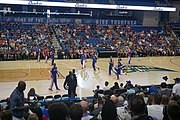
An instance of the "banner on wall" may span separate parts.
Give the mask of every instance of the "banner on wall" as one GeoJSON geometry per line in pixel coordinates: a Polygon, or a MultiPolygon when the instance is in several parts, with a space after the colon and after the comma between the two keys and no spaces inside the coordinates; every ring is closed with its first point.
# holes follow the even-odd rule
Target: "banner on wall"
{"type": "Polygon", "coordinates": [[[176,11],[176,8],[174,7],[167,7],[161,6],[163,7],[151,6],[141,6],[125,5],[119,5],[103,4],[96,4],[80,3],[76,3],[62,2],[58,2],[42,1],[24,0],[0,0],[0,3],[3,4],[10,4],[25,5],[42,6],[51,6],[66,7],[83,8],[88,8],[105,9],[115,9],[132,10],[137,10],[154,11],[176,11]]]}
{"type": "Polygon", "coordinates": [[[2,22],[14,22],[31,23],[44,23],[55,24],[53,23],[60,24],[77,23],[85,24],[89,24],[106,25],[143,25],[143,22],[142,21],[132,20],[113,20],[97,19],[82,19],[66,18],[45,18],[29,17],[2,17],[2,22]]]}

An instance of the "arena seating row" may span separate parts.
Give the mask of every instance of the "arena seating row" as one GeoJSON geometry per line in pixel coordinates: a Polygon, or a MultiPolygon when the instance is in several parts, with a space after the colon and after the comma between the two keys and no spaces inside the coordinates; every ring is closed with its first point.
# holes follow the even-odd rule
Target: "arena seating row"
{"type": "Polygon", "coordinates": [[[130,27],[136,32],[147,31],[154,30],[161,31],[162,29],[162,27],[152,27],[144,26],[142,27],[130,27]]]}
{"type": "Polygon", "coordinates": [[[170,23],[171,26],[175,28],[180,28],[180,23],[170,23]]]}
{"type": "MultiPolygon", "coordinates": [[[[59,25],[32,24],[10,23],[2,23],[0,40],[10,40],[10,44],[12,49],[19,50],[15,52],[20,52],[20,57],[25,58],[27,57],[23,57],[27,52],[32,53],[37,51],[39,46],[43,52],[45,46],[48,45],[48,48],[51,48],[53,37],[51,36],[55,35],[63,51],[67,52],[71,49],[75,51],[80,48],[86,48],[91,49],[93,48],[98,51],[107,51],[111,50],[125,52],[125,46],[128,45],[132,46],[132,51],[138,51],[140,56],[140,53],[144,52],[148,55],[143,55],[141,56],[154,55],[173,55],[177,54],[174,47],[171,47],[167,44],[171,43],[171,46],[176,45],[176,43],[170,33],[163,31],[162,27],[133,27],[120,25],[118,26],[112,26],[110,29],[108,26],[92,25],[81,25],[77,24],[59,25]],[[148,47],[145,52],[143,47],[148,47]],[[165,47],[170,47],[170,49],[165,49],[165,47]],[[163,51],[158,49],[162,49],[166,52],[163,51]],[[32,45],[36,44],[35,47],[32,45]],[[162,53],[157,53],[160,51],[162,53]],[[16,30],[15,28],[18,26],[16,30]],[[20,29],[25,28],[27,29],[20,29]]],[[[5,47],[6,44],[0,44],[0,45],[5,47]]]]}
{"type": "Polygon", "coordinates": [[[128,0],[115,0],[115,3],[119,5],[132,5],[145,6],[156,6],[155,0],[137,0],[139,1],[130,0],[126,1],[128,0]]]}

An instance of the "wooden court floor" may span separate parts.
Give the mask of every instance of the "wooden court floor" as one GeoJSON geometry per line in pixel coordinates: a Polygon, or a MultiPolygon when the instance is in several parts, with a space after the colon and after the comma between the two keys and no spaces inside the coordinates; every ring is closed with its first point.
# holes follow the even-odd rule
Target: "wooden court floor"
{"type": "MultiPolygon", "coordinates": [[[[97,84],[102,88],[105,81],[109,81],[110,85],[108,86],[112,86],[114,82],[123,83],[125,84],[127,80],[131,80],[133,84],[148,85],[155,84],[159,84],[164,81],[162,78],[164,76],[168,76],[168,80],[167,83],[174,83],[173,78],[180,77],[180,56],[174,56],[170,57],[152,57],[136,58],[132,58],[132,61],[130,65],[126,65],[127,58],[122,58],[122,61],[125,66],[123,72],[120,77],[120,80],[116,80],[116,76],[114,72],[110,77],[108,74],[108,66],[109,58],[102,58],[98,59],[97,65],[101,69],[94,72],[91,66],[91,59],[88,59],[86,63],[86,68],[84,69],[81,68],[80,60],[76,59],[77,60],[55,60],[55,63],[57,63],[57,67],[61,74],[58,80],[58,84],[61,90],[57,92],[53,86],[53,91],[48,90],[50,83],[50,75],[49,70],[51,69],[50,62],[46,63],[44,59],[39,62],[35,60],[23,61],[0,61],[0,99],[6,98],[10,96],[11,92],[14,90],[17,85],[18,81],[23,80],[27,83],[27,87],[25,91],[25,97],[30,88],[35,88],[37,94],[47,96],[45,95],[65,94],[68,92],[62,88],[63,83],[66,76],[71,69],[76,69],[76,73],[78,80],[77,94],[80,97],[93,95],[92,91],[95,89],[97,84]],[[123,74],[127,71],[127,75],[123,74]]],[[[116,66],[117,64],[117,58],[113,58],[116,66]]]]}

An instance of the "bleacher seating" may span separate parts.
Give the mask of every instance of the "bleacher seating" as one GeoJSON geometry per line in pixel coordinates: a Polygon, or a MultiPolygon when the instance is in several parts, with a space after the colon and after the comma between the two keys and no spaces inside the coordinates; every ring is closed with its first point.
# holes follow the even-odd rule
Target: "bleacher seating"
{"type": "Polygon", "coordinates": [[[170,23],[171,26],[177,28],[179,27],[180,29],[180,23],[170,23]]]}
{"type": "Polygon", "coordinates": [[[155,0],[137,0],[139,1],[131,0],[126,1],[128,0],[115,0],[115,3],[118,5],[130,5],[143,6],[156,6],[155,0]]]}
{"type": "MultiPolygon", "coordinates": [[[[19,58],[24,59],[28,59],[24,53],[29,52],[34,54],[40,46],[43,52],[44,47],[51,49],[52,42],[53,38],[52,39],[53,33],[59,43],[59,44],[64,52],[68,55],[69,50],[71,50],[79,55],[82,54],[76,50],[80,49],[78,48],[85,49],[89,52],[93,49],[99,52],[102,51],[126,51],[124,47],[125,46],[131,43],[131,46],[135,45],[137,47],[131,47],[132,51],[136,51],[138,46],[139,51],[138,55],[147,56],[149,53],[149,51],[151,48],[150,55],[158,55],[156,54],[164,55],[164,53],[157,53],[158,50],[153,47],[154,46],[149,46],[150,44],[158,46],[158,49],[162,49],[162,44],[167,46],[170,42],[172,44],[170,45],[177,44],[173,38],[170,33],[165,32],[162,27],[149,27],[143,26],[139,27],[131,26],[133,27],[121,25],[117,26],[113,26],[113,28],[109,28],[108,26],[104,26],[89,24],[90,25],[85,24],[81,25],[77,24],[59,25],[33,24],[11,23],[3,23],[2,28],[1,36],[0,36],[2,40],[5,39],[11,40],[11,44],[15,44],[14,42],[16,41],[16,48],[12,48],[17,50],[21,53],[19,58]],[[148,46],[145,53],[143,48],[146,46],[148,46]],[[155,40],[159,40],[158,43],[154,42],[155,40]],[[120,41],[123,44],[118,45],[120,41]],[[154,50],[152,54],[152,49],[154,50]],[[36,44],[36,46],[32,45],[36,44]]],[[[171,47],[173,49],[169,52],[168,50],[168,55],[177,54],[175,48],[171,47]]],[[[163,48],[164,50],[168,49],[163,48]]],[[[78,56],[75,57],[78,58],[78,56]]],[[[65,57],[68,58],[70,57],[65,57]]]]}
{"type": "Polygon", "coordinates": [[[95,3],[102,4],[109,4],[109,0],[95,0],[95,3]]]}
{"type": "Polygon", "coordinates": [[[154,27],[144,26],[142,27],[130,27],[136,32],[147,31],[154,30],[161,31],[162,29],[162,27],[154,27]]]}

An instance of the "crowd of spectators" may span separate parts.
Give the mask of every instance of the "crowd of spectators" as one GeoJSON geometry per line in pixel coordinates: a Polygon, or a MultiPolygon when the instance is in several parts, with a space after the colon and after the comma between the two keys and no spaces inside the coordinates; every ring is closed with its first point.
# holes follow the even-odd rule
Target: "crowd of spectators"
{"type": "Polygon", "coordinates": [[[133,56],[162,56],[179,55],[180,51],[177,46],[176,48],[177,42],[171,35],[171,31],[162,30],[158,30],[150,29],[137,31],[131,27],[127,25],[105,25],[107,26],[88,24],[69,24],[63,25],[57,24],[51,25],[43,23],[35,24],[28,24],[16,23],[2,22],[1,24],[2,26],[0,30],[0,44],[1,50],[0,48],[1,60],[3,54],[7,57],[9,57],[5,55],[11,55],[15,54],[16,58],[13,59],[27,59],[36,57],[36,53],[40,48],[42,52],[42,58],[43,56],[43,52],[47,47],[49,51],[54,47],[52,43],[53,43],[54,35],[59,43],[60,48],[56,48],[58,58],[80,58],[81,54],[84,50],[87,55],[89,58],[94,50],[99,51],[116,51],[119,57],[127,57],[127,48],[131,48],[133,56]]]}
{"type": "MultiPolygon", "coordinates": [[[[129,26],[125,25],[104,26],[94,25],[71,24],[67,25],[53,25],[54,30],[55,29],[57,37],[61,45],[63,50],[65,50],[68,54],[68,50],[71,57],[72,54],[80,54],[77,50],[82,48],[86,50],[87,54],[88,54],[91,49],[94,49],[98,51],[108,50],[117,51],[118,55],[121,57],[126,57],[127,55],[127,47],[131,49],[133,53],[133,56],[137,55],[142,56],[156,56],[154,55],[162,56],[175,55],[179,55],[179,49],[175,46],[177,45],[177,41],[171,36],[171,32],[164,30],[158,31],[160,30],[143,30],[139,32],[135,31],[134,29],[129,26]]],[[[77,57],[76,55],[73,57],[77,57]]]]}
{"type": "Polygon", "coordinates": [[[133,85],[130,80],[126,81],[126,84],[121,83],[119,87],[119,82],[115,82],[113,86],[109,86],[108,80],[105,82],[105,86],[99,87],[101,86],[97,85],[97,89],[93,90],[95,96],[87,98],[85,97],[81,99],[62,99],[58,101],[53,100],[44,102],[37,101],[38,97],[39,97],[31,87],[31,89],[27,97],[31,94],[33,95],[34,99],[30,100],[29,99],[25,99],[29,106],[22,106],[26,101],[22,102],[21,101],[21,106],[14,106],[16,103],[19,104],[18,101],[12,101],[19,96],[13,96],[20,91],[22,95],[26,85],[23,81],[19,82],[17,87],[14,91],[10,98],[5,101],[10,101],[5,109],[1,109],[0,116],[1,120],[12,120],[12,116],[16,115],[20,115],[18,111],[14,111],[18,108],[23,108],[24,110],[21,110],[21,115],[25,115],[23,117],[28,120],[88,120],[179,120],[180,116],[180,95],[179,91],[180,87],[180,77],[175,79],[175,85],[170,89],[166,82],[162,82],[159,86],[152,85],[148,87],[144,87],[139,85],[133,85]],[[22,111],[25,113],[27,114],[22,114],[22,111]],[[25,109],[30,109],[26,111],[25,109]]]}
{"type": "Polygon", "coordinates": [[[52,44],[52,31],[48,26],[47,24],[26,25],[22,25],[22,23],[13,23],[5,22],[0,24],[2,25],[2,26],[0,30],[0,41],[1,39],[0,48],[0,54],[4,54],[3,58],[0,59],[4,59],[24,59],[28,60],[28,59],[36,57],[39,48],[40,49],[42,50],[42,55],[43,57],[43,52],[46,48],[50,50],[51,50],[52,44]]]}

